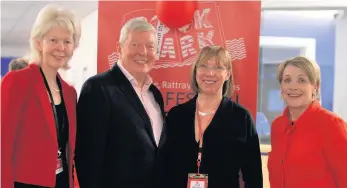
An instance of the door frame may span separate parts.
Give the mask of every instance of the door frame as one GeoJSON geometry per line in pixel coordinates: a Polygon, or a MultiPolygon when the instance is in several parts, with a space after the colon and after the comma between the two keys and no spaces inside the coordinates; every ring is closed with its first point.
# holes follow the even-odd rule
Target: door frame
{"type": "MultiPolygon", "coordinates": [[[[300,49],[301,55],[310,59],[311,60],[315,61],[316,59],[316,39],[314,38],[309,38],[289,37],[268,36],[260,36],[260,46],[259,48],[265,47],[274,48],[291,48],[300,49]]],[[[278,62],[266,62],[266,64],[278,64],[278,62]]],[[[320,97],[320,102],[322,102],[322,100],[320,97]]]]}
{"type": "Polygon", "coordinates": [[[315,61],[316,57],[316,39],[312,38],[306,38],[290,37],[286,37],[266,36],[260,36],[260,47],[283,48],[299,48],[301,51],[301,55],[306,57],[314,61],[315,61]]]}

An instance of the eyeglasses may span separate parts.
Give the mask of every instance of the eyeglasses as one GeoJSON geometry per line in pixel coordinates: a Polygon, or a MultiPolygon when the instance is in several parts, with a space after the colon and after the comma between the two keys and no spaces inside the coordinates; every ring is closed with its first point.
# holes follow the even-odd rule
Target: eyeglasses
{"type": "Polygon", "coordinates": [[[215,72],[222,72],[228,69],[222,66],[214,66],[206,64],[201,64],[198,66],[198,70],[200,71],[207,72],[210,70],[214,71],[215,72]]]}

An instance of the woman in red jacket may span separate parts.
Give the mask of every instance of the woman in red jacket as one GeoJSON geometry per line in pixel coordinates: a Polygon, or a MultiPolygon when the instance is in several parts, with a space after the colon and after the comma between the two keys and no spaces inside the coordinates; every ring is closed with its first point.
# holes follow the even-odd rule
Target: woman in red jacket
{"type": "Polygon", "coordinates": [[[32,55],[32,63],[26,68],[9,72],[2,80],[1,91],[2,100],[1,107],[1,187],[6,188],[21,188],[46,187],[67,188],[73,188],[73,164],[76,129],[76,91],[63,80],[58,73],[58,69],[67,67],[68,62],[72,56],[80,37],[80,27],[75,15],[69,11],[50,5],[42,9],[37,18],[31,31],[30,44],[32,55]]]}
{"type": "Polygon", "coordinates": [[[286,61],[279,66],[277,77],[281,87],[281,97],[287,105],[282,115],[273,122],[271,129],[271,140],[272,150],[269,154],[268,165],[269,177],[271,188],[347,188],[347,125],[343,120],[333,113],[323,108],[320,104],[318,100],[320,85],[320,70],[318,64],[303,57],[296,57],[286,61]]]}

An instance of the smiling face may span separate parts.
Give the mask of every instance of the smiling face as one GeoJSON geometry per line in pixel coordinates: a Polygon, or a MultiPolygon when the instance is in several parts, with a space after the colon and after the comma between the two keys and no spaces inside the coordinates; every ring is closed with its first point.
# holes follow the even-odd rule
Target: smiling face
{"type": "Polygon", "coordinates": [[[37,43],[38,45],[38,49],[41,53],[42,59],[42,63],[54,69],[58,69],[63,67],[69,61],[73,54],[74,47],[74,43],[73,36],[70,31],[64,28],[60,27],[53,27],[50,31],[46,33],[42,40],[38,40],[37,43]]]}
{"type": "Polygon", "coordinates": [[[130,31],[126,39],[120,48],[120,58],[124,67],[133,75],[142,74],[147,74],[153,67],[155,63],[156,57],[156,36],[154,31],[130,31]]]}
{"type": "Polygon", "coordinates": [[[296,66],[288,64],[285,68],[283,72],[283,77],[281,83],[281,93],[284,101],[285,101],[289,108],[305,108],[310,105],[313,100],[315,95],[317,94],[317,90],[318,88],[316,84],[313,84],[309,77],[309,76],[305,71],[300,68],[296,66]]]}
{"type": "Polygon", "coordinates": [[[197,65],[196,76],[196,81],[198,85],[199,91],[202,94],[210,95],[221,94],[222,96],[223,85],[230,77],[230,72],[224,64],[224,63],[218,61],[216,57],[213,57],[208,60],[204,62],[202,62],[197,65]]]}

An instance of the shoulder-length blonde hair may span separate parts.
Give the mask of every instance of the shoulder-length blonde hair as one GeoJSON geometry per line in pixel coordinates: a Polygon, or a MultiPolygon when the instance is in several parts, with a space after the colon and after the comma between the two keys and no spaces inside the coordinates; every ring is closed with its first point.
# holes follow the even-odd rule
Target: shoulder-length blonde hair
{"type": "Polygon", "coordinates": [[[234,89],[234,84],[232,74],[232,61],[230,56],[227,50],[221,46],[211,45],[213,46],[207,46],[201,49],[201,51],[198,56],[193,66],[191,76],[191,84],[192,88],[195,93],[199,93],[199,88],[198,84],[196,80],[196,76],[197,68],[200,64],[205,62],[214,57],[216,58],[217,65],[221,65],[226,67],[226,69],[230,72],[230,76],[228,80],[224,82],[223,86],[222,91],[223,96],[231,97],[233,93],[234,89]]]}
{"type": "MultiPolygon", "coordinates": [[[[81,34],[81,30],[80,21],[77,17],[72,11],[65,9],[53,4],[49,4],[42,9],[38,14],[32,28],[29,41],[30,45],[30,62],[32,63],[41,64],[41,54],[39,50],[38,51],[37,41],[42,39],[52,28],[57,27],[61,27],[67,29],[71,34],[73,38],[74,44],[74,49],[79,45],[79,41],[81,34]]],[[[66,69],[70,67],[67,62],[62,68],[66,69]]]]}

